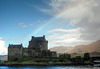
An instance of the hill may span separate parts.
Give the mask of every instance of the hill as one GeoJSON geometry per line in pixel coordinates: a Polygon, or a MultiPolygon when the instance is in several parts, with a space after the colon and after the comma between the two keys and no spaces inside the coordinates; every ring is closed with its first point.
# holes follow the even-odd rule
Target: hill
{"type": "Polygon", "coordinates": [[[8,55],[0,55],[0,58],[2,58],[8,55]]]}
{"type": "Polygon", "coordinates": [[[75,46],[72,50],[69,51],[69,53],[83,53],[90,52],[88,53],[96,52],[100,52],[100,40],[97,41],[87,45],[79,45],[75,46]]]}
{"type": "Polygon", "coordinates": [[[58,53],[66,53],[74,48],[72,47],[62,46],[59,46],[55,47],[49,49],[52,51],[56,51],[58,53]]]}
{"type": "Polygon", "coordinates": [[[61,46],[50,48],[50,50],[55,51],[57,51],[57,53],[78,53],[79,54],[89,52],[89,53],[96,52],[100,52],[100,40],[97,41],[87,45],[78,45],[74,47],[66,47],[68,46],[64,47],[66,46],[61,46]]]}
{"type": "Polygon", "coordinates": [[[6,57],[0,58],[1,61],[8,61],[8,56],[4,56],[6,57]]]}

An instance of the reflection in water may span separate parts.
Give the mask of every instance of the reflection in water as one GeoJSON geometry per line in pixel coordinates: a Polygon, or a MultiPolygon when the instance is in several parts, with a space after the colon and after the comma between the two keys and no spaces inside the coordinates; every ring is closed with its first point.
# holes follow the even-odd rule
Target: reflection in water
{"type": "Polygon", "coordinates": [[[88,66],[61,66],[53,67],[55,66],[49,67],[10,67],[0,66],[0,69],[100,69],[100,67],[96,67],[88,66]]]}

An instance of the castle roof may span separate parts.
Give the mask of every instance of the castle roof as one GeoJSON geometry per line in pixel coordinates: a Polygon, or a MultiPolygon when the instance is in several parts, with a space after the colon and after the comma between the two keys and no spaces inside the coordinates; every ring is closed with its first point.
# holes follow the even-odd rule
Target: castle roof
{"type": "Polygon", "coordinates": [[[45,36],[41,37],[36,37],[32,36],[32,40],[31,38],[32,41],[37,40],[45,40],[45,36]]]}
{"type": "Polygon", "coordinates": [[[11,44],[13,45],[9,45],[9,48],[21,48],[22,47],[22,43],[21,45],[15,45],[11,44]]]}
{"type": "Polygon", "coordinates": [[[33,37],[35,38],[31,40],[40,40],[44,38],[42,37],[33,37]]]}

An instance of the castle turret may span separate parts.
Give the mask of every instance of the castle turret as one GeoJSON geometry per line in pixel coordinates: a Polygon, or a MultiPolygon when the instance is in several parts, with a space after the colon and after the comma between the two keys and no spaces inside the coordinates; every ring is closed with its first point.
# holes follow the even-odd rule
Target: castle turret
{"type": "Polygon", "coordinates": [[[8,61],[17,60],[20,55],[21,57],[23,48],[22,44],[17,45],[9,44],[8,49],[8,61]]]}
{"type": "Polygon", "coordinates": [[[32,39],[34,39],[34,36],[32,36],[32,39]]]}
{"type": "Polygon", "coordinates": [[[29,45],[28,48],[31,48],[38,51],[38,50],[42,51],[40,50],[47,50],[48,46],[46,45],[48,45],[48,41],[45,39],[45,35],[42,36],[44,37],[33,37],[33,35],[31,41],[29,41],[29,45]]]}
{"type": "Polygon", "coordinates": [[[36,37],[32,36],[32,38],[29,42],[29,44],[28,48],[23,48],[23,47],[22,43],[17,45],[9,44],[8,49],[8,61],[12,61],[17,60],[20,56],[25,55],[27,55],[31,57],[56,57],[57,53],[56,55],[56,52],[55,52],[48,50],[48,42],[45,38],[45,35],[41,36],[43,37],[36,37]]]}

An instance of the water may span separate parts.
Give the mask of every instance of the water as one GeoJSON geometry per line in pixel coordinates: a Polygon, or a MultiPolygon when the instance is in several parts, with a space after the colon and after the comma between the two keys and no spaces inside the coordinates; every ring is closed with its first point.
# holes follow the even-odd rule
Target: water
{"type": "Polygon", "coordinates": [[[100,67],[96,67],[88,66],[58,66],[46,67],[12,67],[0,66],[0,69],[100,69],[100,67]]]}

